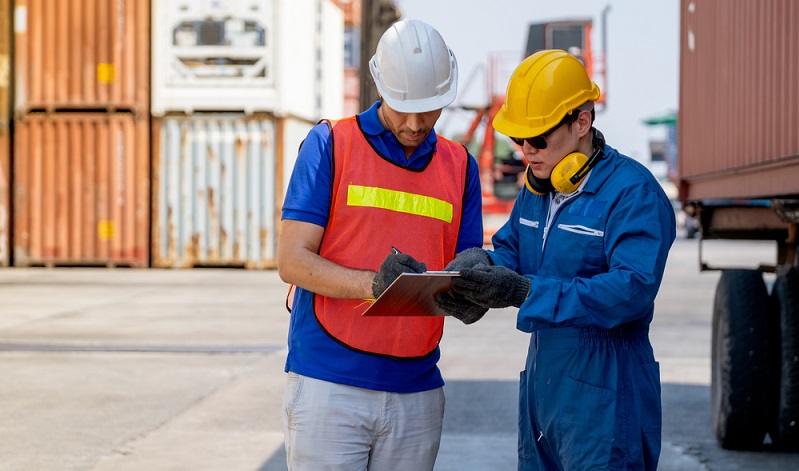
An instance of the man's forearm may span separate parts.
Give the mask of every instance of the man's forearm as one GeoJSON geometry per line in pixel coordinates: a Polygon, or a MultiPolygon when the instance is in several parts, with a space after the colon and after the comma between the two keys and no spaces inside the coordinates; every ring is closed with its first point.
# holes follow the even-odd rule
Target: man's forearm
{"type": "Polygon", "coordinates": [[[367,299],[372,297],[372,283],[375,275],[374,271],[358,270],[345,267],[332,262],[304,249],[295,249],[279,258],[278,266],[280,277],[284,281],[321,295],[338,298],[353,299],[367,299]]]}

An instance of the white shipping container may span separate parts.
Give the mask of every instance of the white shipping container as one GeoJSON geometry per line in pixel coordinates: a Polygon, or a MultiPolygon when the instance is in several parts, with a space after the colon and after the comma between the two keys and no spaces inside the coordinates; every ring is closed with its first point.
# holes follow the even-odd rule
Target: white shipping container
{"type": "Polygon", "coordinates": [[[324,1],[322,5],[322,11],[321,18],[326,19],[321,24],[320,49],[325,52],[321,55],[323,60],[321,81],[322,87],[320,116],[331,119],[344,117],[344,81],[345,77],[344,70],[345,59],[344,40],[344,22],[343,11],[332,2],[324,1]],[[327,47],[324,45],[338,45],[342,47],[327,47]]]}
{"type": "Polygon", "coordinates": [[[237,266],[252,268],[269,268],[275,266],[276,227],[279,216],[277,199],[282,197],[278,169],[281,164],[276,154],[275,121],[272,116],[248,116],[228,113],[198,114],[186,117],[164,117],[154,121],[152,254],[154,267],[237,266]]]}
{"type": "Polygon", "coordinates": [[[266,112],[281,116],[294,116],[308,120],[339,116],[343,108],[343,12],[330,0],[154,0],[152,10],[152,90],[151,113],[157,117],[173,112],[189,114],[202,111],[240,111],[245,113],[266,112]]]}
{"type": "Polygon", "coordinates": [[[311,123],[289,118],[280,119],[278,128],[281,137],[282,151],[282,184],[281,202],[284,195],[295,164],[300,145],[314,125],[311,123]]]}
{"type": "Polygon", "coordinates": [[[285,7],[290,3],[291,7],[280,8],[278,14],[277,51],[278,61],[286,66],[276,68],[280,97],[280,108],[278,114],[316,121],[322,118],[337,119],[342,117],[344,90],[344,45],[343,12],[328,0],[283,0],[277,2],[285,7]]]}

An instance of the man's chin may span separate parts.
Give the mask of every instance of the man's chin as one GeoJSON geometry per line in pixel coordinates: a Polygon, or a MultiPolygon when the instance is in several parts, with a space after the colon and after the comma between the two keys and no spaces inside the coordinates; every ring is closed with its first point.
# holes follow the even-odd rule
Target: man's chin
{"type": "Polygon", "coordinates": [[[402,145],[407,146],[413,147],[417,147],[421,145],[425,141],[427,134],[422,135],[418,135],[420,136],[415,138],[410,138],[405,135],[403,135],[401,139],[398,139],[402,145]]]}
{"type": "Polygon", "coordinates": [[[549,179],[551,175],[551,171],[546,172],[540,169],[536,170],[535,166],[531,164],[530,166],[532,171],[532,173],[536,178],[544,180],[549,179]]]}

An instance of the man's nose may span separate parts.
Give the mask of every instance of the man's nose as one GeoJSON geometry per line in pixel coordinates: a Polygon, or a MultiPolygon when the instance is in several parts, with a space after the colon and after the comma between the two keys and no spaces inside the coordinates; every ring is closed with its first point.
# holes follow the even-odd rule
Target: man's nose
{"type": "Polygon", "coordinates": [[[415,132],[421,130],[423,126],[423,122],[422,115],[418,113],[408,113],[405,124],[410,130],[415,132]]]}

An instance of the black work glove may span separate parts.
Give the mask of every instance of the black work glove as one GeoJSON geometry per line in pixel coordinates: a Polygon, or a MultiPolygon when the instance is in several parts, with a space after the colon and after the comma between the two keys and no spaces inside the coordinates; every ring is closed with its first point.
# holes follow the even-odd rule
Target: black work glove
{"type": "Polygon", "coordinates": [[[488,309],[468,301],[465,297],[451,291],[447,291],[439,294],[434,298],[435,304],[449,314],[466,324],[471,324],[481,319],[488,309]]]}
{"type": "Polygon", "coordinates": [[[470,301],[485,308],[502,308],[510,306],[520,307],[526,298],[530,290],[531,280],[522,276],[510,269],[500,266],[477,265],[473,268],[467,268],[460,270],[460,277],[453,277],[453,286],[452,291],[463,296],[470,301]]]}
{"type": "Polygon", "coordinates": [[[493,263],[485,250],[476,247],[467,249],[458,254],[445,268],[446,271],[459,271],[465,268],[472,268],[479,264],[492,265],[493,263]]]}
{"type": "Polygon", "coordinates": [[[422,273],[427,271],[426,265],[416,260],[411,256],[406,254],[398,254],[392,253],[387,256],[382,263],[378,272],[373,280],[372,291],[375,298],[379,297],[400,274],[405,272],[416,273],[422,273]]]}

